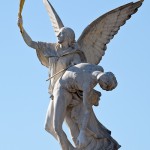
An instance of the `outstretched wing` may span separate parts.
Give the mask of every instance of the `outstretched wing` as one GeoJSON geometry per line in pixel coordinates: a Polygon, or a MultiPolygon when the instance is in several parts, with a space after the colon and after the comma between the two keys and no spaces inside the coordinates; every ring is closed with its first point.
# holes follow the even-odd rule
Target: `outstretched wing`
{"type": "Polygon", "coordinates": [[[43,0],[44,6],[45,4],[46,10],[47,10],[50,17],[50,19],[52,23],[52,25],[54,29],[56,36],[58,35],[59,31],[63,26],[64,28],[64,26],[60,18],[53,7],[48,0],[43,0]]]}
{"type": "Polygon", "coordinates": [[[77,42],[78,42],[79,47],[84,53],[86,57],[88,63],[97,64],[99,63],[105,53],[105,51],[107,48],[106,46],[118,31],[122,25],[126,24],[126,20],[130,19],[131,15],[137,12],[138,8],[142,5],[143,0],[141,0],[141,1],[129,3],[111,11],[98,18],[89,25],[83,32],[77,42]]]}

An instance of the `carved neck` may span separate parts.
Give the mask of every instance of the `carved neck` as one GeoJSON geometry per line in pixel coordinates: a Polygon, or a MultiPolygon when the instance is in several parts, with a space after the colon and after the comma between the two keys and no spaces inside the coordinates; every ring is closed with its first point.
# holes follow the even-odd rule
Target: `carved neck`
{"type": "Polygon", "coordinates": [[[64,43],[60,44],[60,48],[61,50],[65,50],[68,49],[69,45],[68,46],[68,42],[62,42],[64,43]]]}
{"type": "Polygon", "coordinates": [[[77,43],[76,42],[72,43],[71,47],[68,43],[69,42],[65,42],[61,44],[58,43],[56,46],[56,49],[57,51],[62,50],[77,49],[75,50],[79,49],[79,47],[77,43]]]}
{"type": "Polygon", "coordinates": [[[98,72],[96,76],[98,82],[100,82],[100,80],[101,76],[105,73],[98,71],[98,72]]]}
{"type": "Polygon", "coordinates": [[[103,73],[100,71],[94,71],[92,74],[95,78],[98,82],[100,77],[103,73]]]}

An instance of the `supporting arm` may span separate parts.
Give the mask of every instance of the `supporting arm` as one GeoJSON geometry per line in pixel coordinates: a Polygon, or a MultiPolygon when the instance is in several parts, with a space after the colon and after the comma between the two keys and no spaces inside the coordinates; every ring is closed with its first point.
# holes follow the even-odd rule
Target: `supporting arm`
{"type": "Polygon", "coordinates": [[[84,115],[82,124],[81,131],[85,132],[85,131],[87,127],[90,116],[90,114],[92,110],[92,105],[91,105],[89,97],[90,97],[89,94],[89,92],[83,91],[83,103],[84,115]]]}
{"type": "Polygon", "coordinates": [[[89,95],[90,91],[83,91],[83,107],[84,111],[82,123],[79,135],[77,139],[77,143],[79,147],[79,148],[83,148],[87,146],[88,144],[88,139],[86,135],[86,131],[90,117],[90,116],[92,109],[92,104],[90,102],[90,97],[89,95]]]}

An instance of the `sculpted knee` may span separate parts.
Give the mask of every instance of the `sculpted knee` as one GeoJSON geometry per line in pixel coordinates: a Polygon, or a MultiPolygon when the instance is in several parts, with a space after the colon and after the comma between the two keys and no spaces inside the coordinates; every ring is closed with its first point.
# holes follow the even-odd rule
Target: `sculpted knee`
{"type": "Polygon", "coordinates": [[[60,130],[59,126],[55,125],[57,126],[54,126],[54,131],[58,136],[61,132],[61,128],[60,130]]]}
{"type": "Polygon", "coordinates": [[[48,132],[50,130],[48,125],[49,124],[45,123],[45,127],[44,125],[46,131],[48,132]]]}
{"type": "Polygon", "coordinates": [[[44,128],[45,126],[45,130],[50,133],[51,131],[52,133],[53,127],[47,122],[46,121],[44,128]]]}

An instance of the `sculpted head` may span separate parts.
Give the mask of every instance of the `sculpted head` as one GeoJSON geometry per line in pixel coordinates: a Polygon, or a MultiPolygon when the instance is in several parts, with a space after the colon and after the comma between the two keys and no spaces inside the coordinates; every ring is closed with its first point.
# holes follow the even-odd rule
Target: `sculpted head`
{"type": "Polygon", "coordinates": [[[108,72],[104,73],[100,75],[99,76],[98,78],[100,79],[98,79],[100,87],[104,90],[109,91],[114,90],[112,89],[116,88],[117,84],[117,82],[116,78],[112,72],[108,72]]]}
{"type": "Polygon", "coordinates": [[[61,44],[65,43],[63,42],[68,42],[68,45],[71,46],[73,42],[74,44],[75,40],[75,35],[74,31],[70,28],[66,27],[62,27],[64,28],[61,28],[59,34],[57,35],[58,39],[58,43],[61,44]]]}
{"type": "Polygon", "coordinates": [[[91,103],[92,105],[97,106],[99,105],[100,97],[101,97],[101,93],[100,92],[95,90],[94,88],[91,92],[91,96],[90,94],[91,98],[90,96],[91,103]]]}

